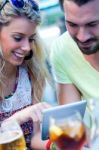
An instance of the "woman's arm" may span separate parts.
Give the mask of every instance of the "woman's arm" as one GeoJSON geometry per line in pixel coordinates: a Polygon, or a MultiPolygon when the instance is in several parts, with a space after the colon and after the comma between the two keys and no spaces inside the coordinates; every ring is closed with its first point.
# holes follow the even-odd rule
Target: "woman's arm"
{"type": "Polygon", "coordinates": [[[24,108],[24,109],[19,111],[12,115],[9,119],[16,119],[17,120],[19,124],[21,124],[29,120],[30,119],[34,120],[33,121],[33,122],[37,122],[37,121],[41,122],[42,118],[42,111],[47,108],[51,107],[51,105],[49,105],[49,104],[45,102],[40,102],[42,103],[38,103],[31,106],[26,107],[28,108],[24,108]]]}
{"type": "Polygon", "coordinates": [[[32,138],[32,140],[31,140],[31,148],[35,150],[46,150],[46,144],[47,144],[47,140],[44,140],[44,141],[41,139],[41,131],[40,131],[40,128],[38,130],[36,129],[37,128],[37,126],[39,126],[39,125],[37,125],[37,123],[34,125],[34,130],[36,132],[32,138]],[[36,126],[36,128],[35,127],[36,126]],[[37,130],[37,131],[36,130],[37,130]]]}

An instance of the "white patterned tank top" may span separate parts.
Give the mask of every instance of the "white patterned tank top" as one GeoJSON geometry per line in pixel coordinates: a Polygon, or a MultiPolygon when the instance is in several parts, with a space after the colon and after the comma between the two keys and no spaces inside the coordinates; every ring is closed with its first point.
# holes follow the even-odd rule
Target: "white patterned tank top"
{"type": "MultiPolygon", "coordinates": [[[[20,67],[19,68],[19,75],[17,79],[18,80],[17,83],[16,89],[12,96],[9,97],[4,99],[3,101],[0,101],[0,121],[2,121],[8,118],[13,114],[18,111],[30,105],[32,105],[32,93],[31,84],[28,72],[26,67],[22,66],[20,67]]],[[[29,122],[26,122],[23,124],[21,126],[23,130],[25,138],[26,138],[26,142],[29,147],[30,143],[31,137],[33,130],[33,124],[31,120],[27,121],[29,122]]]]}

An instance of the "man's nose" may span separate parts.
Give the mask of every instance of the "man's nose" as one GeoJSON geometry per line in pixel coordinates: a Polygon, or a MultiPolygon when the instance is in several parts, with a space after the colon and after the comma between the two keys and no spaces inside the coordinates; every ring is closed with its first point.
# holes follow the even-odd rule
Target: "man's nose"
{"type": "Polygon", "coordinates": [[[85,42],[89,39],[90,39],[91,36],[89,30],[87,28],[83,27],[79,27],[79,29],[77,33],[76,38],[81,42],[85,42]]]}

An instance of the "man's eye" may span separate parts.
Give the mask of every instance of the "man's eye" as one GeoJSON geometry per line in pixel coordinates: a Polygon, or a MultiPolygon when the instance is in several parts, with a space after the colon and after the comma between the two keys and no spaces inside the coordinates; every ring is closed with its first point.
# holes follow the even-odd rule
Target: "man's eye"
{"type": "Polygon", "coordinates": [[[78,25],[72,22],[68,21],[66,21],[66,24],[71,27],[78,27],[78,25]]]}
{"type": "Polygon", "coordinates": [[[17,42],[20,42],[22,39],[22,37],[18,36],[14,36],[14,40],[17,42]]]}
{"type": "Polygon", "coordinates": [[[69,26],[73,27],[77,27],[77,25],[72,23],[69,23],[69,26]]]}
{"type": "Polygon", "coordinates": [[[88,23],[87,26],[90,27],[97,27],[95,26],[99,25],[99,21],[95,21],[95,22],[88,23]]]}
{"type": "Polygon", "coordinates": [[[91,23],[93,24],[88,24],[89,27],[94,27],[98,24],[95,23],[91,23]]]}

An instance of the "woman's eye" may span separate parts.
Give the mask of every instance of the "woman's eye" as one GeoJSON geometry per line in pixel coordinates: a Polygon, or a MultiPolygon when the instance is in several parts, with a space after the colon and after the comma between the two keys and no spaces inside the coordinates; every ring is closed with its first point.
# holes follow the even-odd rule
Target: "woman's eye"
{"type": "Polygon", "coordinates": [[[20,42],[22,39],[22,37],[18,36],[14,36],[14,40],[17,42],[20,42]]]}
{"type": "Polygon", "coordinates": [[[36,40],[34,38],[30,38],[29,41],[31,43],[36,40]]]}

